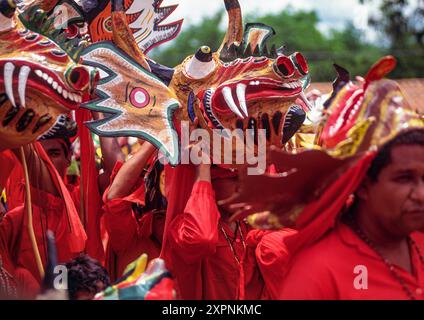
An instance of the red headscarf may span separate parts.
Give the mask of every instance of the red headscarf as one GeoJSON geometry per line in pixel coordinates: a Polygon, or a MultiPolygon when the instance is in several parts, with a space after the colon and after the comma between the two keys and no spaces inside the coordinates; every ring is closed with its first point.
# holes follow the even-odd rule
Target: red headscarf
{"type": "Polygon", "coordinates": [[[299,231],[298,233],[288,236],[284,242],[291,257],[302,248],[309,246],[318,240],[327,233],[330,229],[334,227],[341,211],[345,205],[350,195],[354,193],[360,185],[366,174],[372,162],[376,155],[376,151],[368,153],[353,166],[342,175],[331,185],[327,189],[318,200],[311,203],[304,208],[296,223],[296,227],[299,231]]]}
{"type": "Polygon", "coordinates": [[[54,184],[57,189],[60,193],[64,202],[67,217],[67,223],[62,225],[67,227],[63,232],[68,239],[67,241],[70,251],[76,253],[84,251],[87,238],[86,234],[82,225],[73,201],[69,192],[64,183],[62,179],[51,162],[48,156],[43,148],[39,142],[34,143],[35,150],[40,157],[45,163],[51,175],[54,184]]]}

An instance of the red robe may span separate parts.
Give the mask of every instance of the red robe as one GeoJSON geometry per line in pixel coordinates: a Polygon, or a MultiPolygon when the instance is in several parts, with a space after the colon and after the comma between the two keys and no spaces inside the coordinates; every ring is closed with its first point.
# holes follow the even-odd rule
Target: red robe
{"type": "Polygon", "coordinates": [[[237,261],[236,257],[242,262],[245,253],[244,240],[247,234],[247,226],[242,222],[240,229],[243,236],[238,232],[236,238],[232,243],[234,251],[233,253],[221,227],[222,227],[228,236],[234,234],[222,220],[216,204],[214,192],[211,183],[202,181],[194,184],[190,197],[183,212],[175,217],[168,226],[168,247],[172,268],[172,273],[176,277],[178,296],[182,299],[235,300],[244,297],[243,267],[237,261]]]}
{"type": "Polygon", "coordinates": [[[283,230],[275,231],[251,230],[247,237],[247,253],[244,261],[245,273],[246,300],[269,299],[274,300],[278,298],[280,291],[281,282],[285,275],[284,269],[287,263],[288,257],[288,252],[284,242],[287,236],[293,235],[297,231],[290,229],[281,229],[283,230]]]}
{"type": "MultiPolygon", "coordinates": [[[[58,197],[33,187],[31,189],[33,216],[33,226],[43,264],[46,265],[46,247],[45,232],[49,229],[55,233],[59,258],[62,263],[73,258],[85,249],[86,235],[80,221],[70,194],[45,152],[39,143],[34,143],[35,156],[31,160],[39,163],[33,167],[45,166],[51,176],[53,184],[62,196],[58,197]]],[[[14,269],[14,275],[23,291],[31,296],[37,292],[40,281],[39,272],[35,262],[34,254],[27,230],[27,211],[25,205],[21,204],[7,213],[1,223],[0,231],[2,253],[8,257],[14,269]]],[[[9,200],[24,199],[23,184],[17,183],[9,196],[9,200]]],[[[0,160],[1,164],[11,162],[7,160],[13,159],[14,165],[16,165],[17,158],[4,157],[3,152],[0,160]]],[[[18,176],[18,170],[13,176],[18,176]]],[[[31,162],[28,167],[31,168],[31,162]]]]}
{"type": "MultiPolygon", "coordinates": [[[[153,237],[152,230],[154,221],[152,212],[145,213],[141,218],[137,218],[136,214],[132,209],[133,204],[144,205],[145,187],[141,177],[134,192],[127,197],[114,199],[109,201],[106,198],[109,188],[105,191],[104,198],[105,205],[103,207],[106,229],[109,235],[106,266],[112,281],[116,280],[122,276],[125,269],[128,265],[144,253],[148,255],[149,261],[158,257],[161,249],[161,244],[153,237]]],[[[115,167],[111,179],[113,180],[118,170],[122,167],[122,163],[118,163],[115,167]]]]}
{"type": "MultiPolygon", "coordinates": [[[[381,257],[360,238],[346,224],[340,223],[317,243],[299,252],[291,262],[291,267],[285,279],[281,284],[279,298],[283,300],[293,299],[334,300],[400,300],[409,299],[400,282],[392,273],[381,257]],[[357,277],[356,287],[354,281],[357,277]]],[[[411,262],[414,276],[395,264],[394,268],[397,274],[415,297],[420,300],[424,299],[424,264],[420,259],[417,249],[413,247],[410,249],[411,255],[411,262]]],[[[416,233],[411,236],[423,253],[424,247],[424,234],[416,233]]]]}
{"type": "MultiPolygon", "coordinates": [[[[0,225],[0,245],[6,256],[9,256],[14,268],[14,274],[20,288],[29,298],[37,293],[39,289],[40,278],[27,228],[28,220],[25,206],[19,206],[6,214],[0,225]]],[[[68,261],[76,257],[80,252],[70,247],[69,241],[72,241],[67,230],[69,227],[66,215],[64,203],[62,199],[42,191],[31,189],[32,199],[33,221],[34,230],[43,265],[46,266],[47,246],[45,236],[46,230],[52,230],[55,234],[57,246],[58,258],[60,263],[68,261]]]]}

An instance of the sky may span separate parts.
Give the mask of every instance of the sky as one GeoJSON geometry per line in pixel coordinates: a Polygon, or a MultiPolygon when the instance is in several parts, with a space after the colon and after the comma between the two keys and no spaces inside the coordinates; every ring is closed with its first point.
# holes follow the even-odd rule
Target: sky
{"type": "MultiPolygon", "coordinates": [[[[304,10],[315,10],[318,14],[321,21],[319,28],[325,32],[332,28],[339,29],[344,27],[348,21],[352,21],[356,27],[368,33],[367,39],[372,40],[375,36],[371,30],[367,27],[367,23],[369,16],[376,12],[378,1],[373,2],[373,4],[361,5],[358,0],[298,0],[294,1],[286,0],[239,0],[243,13],[255,13],[263,14],[277,12],[290,6],[295,9],[304,10]]],[[[170,19],[174,19],[185,18],[185,23],[183,26],[183,30],[191,23],[198,23],[203,17],[212,15],[224,7],[224,0],[164,0],[162,6],[178,3],[180,7],[171,15],[170,19]]]]}

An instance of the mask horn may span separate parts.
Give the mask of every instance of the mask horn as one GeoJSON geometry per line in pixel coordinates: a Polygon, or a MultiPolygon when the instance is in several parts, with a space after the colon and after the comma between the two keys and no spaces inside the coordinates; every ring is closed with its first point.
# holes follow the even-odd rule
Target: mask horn
{"type": "Polygon", "coordinates": [[[228,27],[226,35],[219,49],[218,48],[218,53],[234,44],[238,46],[241,42],[243,38],[243,30],[242,15],[240,5],[238,0],[224,0],[227,13],[228,13],[228,27]]]}
{"type": "Polygon", "coordinates": [[[134,38],[127,21],[124,6],[124,0],[112,0],[112,17],[113,39],[114,43],[122,50],[130,56],[136,61],[144,68],[150,72],[150,67],[144,55],[138,46],[134,38]]]}

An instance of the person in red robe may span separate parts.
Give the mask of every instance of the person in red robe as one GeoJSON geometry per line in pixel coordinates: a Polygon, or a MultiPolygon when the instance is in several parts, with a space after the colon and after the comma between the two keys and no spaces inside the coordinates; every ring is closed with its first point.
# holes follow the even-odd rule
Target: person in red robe
{"type": "Polygon", "coordinates": [[[290,262],[286,269],[287,274],[280,286],[279,299],[324,299],[328,300],[373,299],[424,299],[424,293],[424,206],[424,129],[413,129],[402,133],[381,147],[378,153],[369,155],[348,171],[333,184],[318,201],[306,207],[301,217],[299,232],[295,235],[286,239],[287,248],[291,255],[290,262]]]}
{"type": "Polygon", "coordinates": [[[111,184],[104,194],[104,218],[109,237],[106,266],[113,282],[122,277],[126,267],[144,253],[148,255],[149,261],[159,256],[161,248],[165,218],[166,201],[160,190],[160,185],[163,166],[156,158],[156,147],[145,141],[135,155],[124,163],[118,163],[115,168],[111,184]],[[145,179],[148,183],[146,189],[145,179]]]}
{"type": "Polygon", "coordinates": [[[230,214],[223,209],[218,207],[218,202],[229,197],[235,190],[237,173],[230,170],[213,167],[207,164],[202,164],[196,167],[192,165],[181,165],[175,168],[167,167],[166,179],[168,188],[167,195],[168,201],[166,239],[162,255],[176,280],[177,288],[178,299],[213,300],[219,299],[228,300],[244,299],[245,295],[243,261],[246,250],[246,237],[249,229],[246,223],[242,221],[229,222],[230,214]]]}
{"type": "MultiPolygon", "coordinates": [[[[54,230],[56,237],[58,249],[58,257],[60,262],[69,261],[85,249],[86,235],[80,221],[73,201],[60,176],[41,145],[37,142],[24,148],[31,184],[31,202],[34,231],[43,266],[47,265],[47,245],[45,237],[47,230],[54,230]]],[[[34,253],[28,232],[28,221],[27,208],[25,204],[16,207],[6,213],[0,224],[0,245],[3,254],[9,257],[13,265],[15,278],[21,293],[28,298],[34,297],[38,291],[42,279],[35,260],[34,253]]]]}

